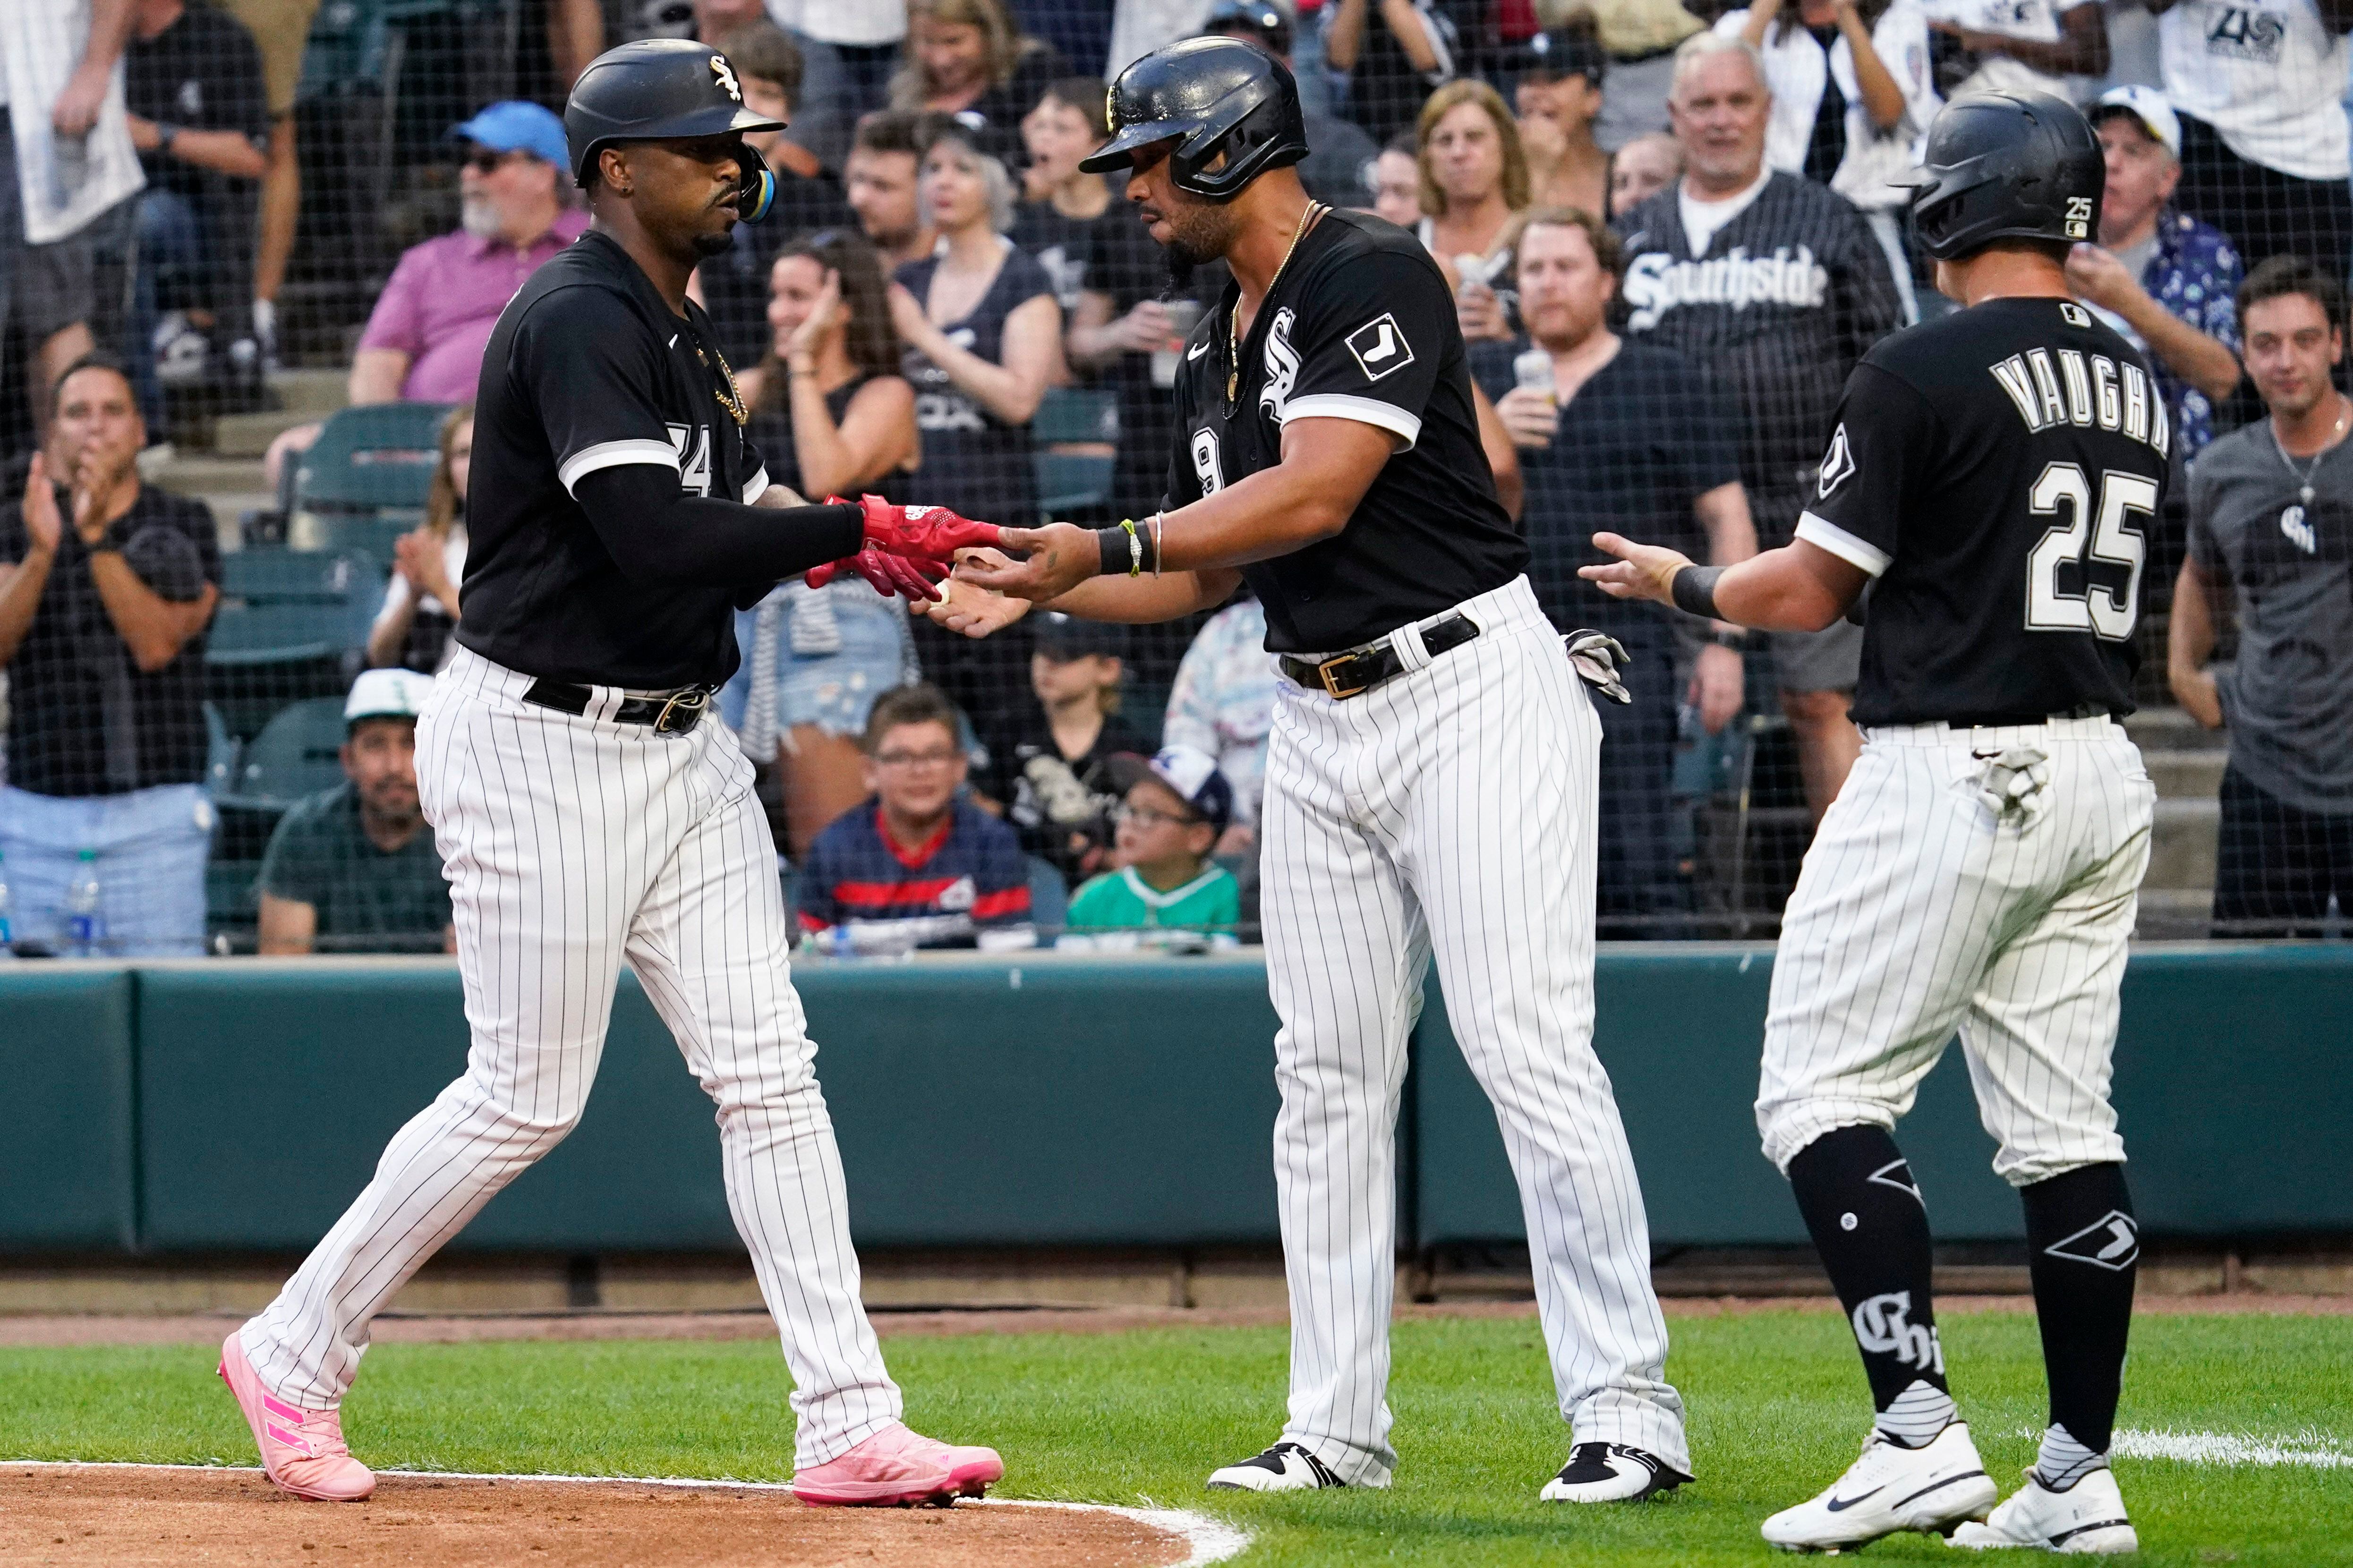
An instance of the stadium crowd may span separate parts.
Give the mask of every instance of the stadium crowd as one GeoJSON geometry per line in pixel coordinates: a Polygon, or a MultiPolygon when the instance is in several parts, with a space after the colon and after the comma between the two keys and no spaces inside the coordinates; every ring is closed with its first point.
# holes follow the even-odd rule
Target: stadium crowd
{"type": "MultiPolygon", "coordinates": [[[[2037,88],[2081,103],[2107,153],[2105,202],[2069,267],[2082,302],[2147,352],[2178,470],[2170,504],[2143,542],[2148,692],[2232,734],[2213,912],[2219,929],[2290,935],[2353,911],[2353,478],[2340,378],[2352,240],[2346,0],[1770,0],[1721,12],[1693,0],[509,0],[495,81],[447,60],[375,143],[380,209],[356,215],[305,107],[349,83],[314,0],[28,0],[0,12],[0,355],[9,504],[0,514],[0,916],[20,952],[441,950],[450,916],[417,804],[408,731],[462,618],[470,404],[493,322],[524,279],[586,228],[559,115],[568,84],[601,49],[635,36],[694,36],[725,57],[749,106],[791,123],[749,139],[778,178],[776,209],[696,274],[771,479],[813,497],[871,491],[1009,524],[1142,516],[1157,505],[1174,444],[1176,359],[1226,279],[1165,258],[1111,180],[1077,167],[1106,138],[1104,82],[1142,52],[1197,33],[1240,37],[1292,65],[1307,110],[1310,193],[1409,227],[1453,287],[1497,486],[1533,545],[1535,590],[1558,626],[1605,628],[1627,648],[1634,705],[1604,708],[1602,935],[1715,935],[1724,906],[1692,808],[1714,760],[1784,737],[1799,845],[1853,762],[1858,626],[1767,638],[1602,595],[1576,578],[1601,526],[1724,564],[1788,541],[1817,480],[1840,388],[1875,341],[1947,306],[1908,232],[1903,181],[1941,103],[1978,88],[2037,88]],[[307,698],[315,788],[295,800],[240,790],[225,756],[260,757],[288,702],[223,718],[244,665],[218,657],[226,558],[211,514],[149,479],[188,411],[263,407],[279,367],[322,356],[345,365],[350,406],[411,405],[435,437],[424,501],[375,562],[358,629],[307,698]],[[364,294],[287,291],[355,233],[364,294]],[[488,89],[417,132],[458,79],[488,89]]],[[[770,792],[781,864],[812,945],[835,952],[1026,943],[1217,945],[1253,928],[1256,808],[1275,685],[1255,604],[1134,632],[1038,614],[988,642],[967,642],[850,578],[781,584],[737,616],[741,667],[718,703],[770,792]]],[[[269,447],[265,480],[281,501],[232,542],[282,552],[313,466],[352,461],[328,421],[290,423],[269,447]]],[[[2060,407],[2077,392],[2040,363],[2015,395],[2060,407]]]]}

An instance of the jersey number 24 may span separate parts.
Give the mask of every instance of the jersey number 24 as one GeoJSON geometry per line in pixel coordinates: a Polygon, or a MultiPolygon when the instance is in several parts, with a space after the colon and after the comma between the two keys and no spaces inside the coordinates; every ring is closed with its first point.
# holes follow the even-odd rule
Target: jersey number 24
{"type": "Polygon", "coordinates": [[[2036,516],[2059,518],[2028,555],[2025,625],[2029,630],[2090,632],[2105,640],[2121,641],[2131,637],[2137,613],[2138,592],[2147,553],[2146,537],[2126,520],[2152,516],[2160,495],[2157,481],[2145,475],[2110,470],[2102,476],[2096,504],[2084,469],[2073,462],[2052,462],[2044,468],[2030,491],[2030,510],[2036,516]],[[2094,561],[2126,569],[2122,593],[2092,574],[2094,561]],[[2071,590],[2061,584],[2062,572],[2068,569],[2075,586],[2071,590]]]}

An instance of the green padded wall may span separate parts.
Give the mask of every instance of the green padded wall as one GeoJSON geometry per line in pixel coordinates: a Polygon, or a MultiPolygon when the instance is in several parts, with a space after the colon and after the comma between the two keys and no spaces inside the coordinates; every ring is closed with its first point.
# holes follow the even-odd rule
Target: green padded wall
{"type": "Polygon", "coordinates": [[[127,971],[97,965],[0,963],[0,1085],[5,1086],[5,1133],[0,1133],[0,1248],[33,1250],[122,1250],[136,1241],[132,1017],[133,976],[127,971]]]}

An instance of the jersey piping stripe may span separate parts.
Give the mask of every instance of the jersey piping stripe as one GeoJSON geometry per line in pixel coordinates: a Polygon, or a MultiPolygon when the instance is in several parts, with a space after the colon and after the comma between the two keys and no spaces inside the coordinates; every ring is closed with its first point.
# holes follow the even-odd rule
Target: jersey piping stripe
{"type": "Polygon", "coordinates": [[[763,465],[744,484],[742,495],[742,503],[748,505],[756,503],[761,496],[770,488],[771,482],[763,465]]]}
{"type": "Polygon", "coordinates": [[[572,493],[579,479],[600,468],[634,464],[659,465],[676,473],[681,469],[677,453],[668,441],[631,438],[601,443],[586,447],[560,465],[557,476],[568,493],[572,493]]]}
{"type": "Polygon", "coordinates": [[[1339,394],[1318,394],[1289,401],[1280,419],[1283,425],[1303,417],[1337,417],[1366,423],[1388,430],[1402,438],[1404,445],[1398,450],[1409,450],[1417,443],[1421,425],[1419,417],[1404,409],[1378,400],[1339,394]]]}
{"type": "Polygon", "coordinates": [[[1802,513],[1794,536],[1810,542],[1857,567],[1874,578],[1883,574],[1892,563],[1892,557],[1883,551],[1809,510],[1802,513]]]}

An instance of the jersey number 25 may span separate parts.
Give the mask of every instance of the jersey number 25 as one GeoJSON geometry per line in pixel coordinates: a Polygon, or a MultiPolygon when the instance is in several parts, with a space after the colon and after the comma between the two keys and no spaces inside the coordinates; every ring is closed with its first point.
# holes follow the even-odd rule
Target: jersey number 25
{"type": "Polygon", "coordinates": [[[2061,517],[2029,553],[2026,588],[2026,627],[2033,631],[2090,631],[2105,640],[2120,641],[2130,637],[2137,616],[2138,590],[2147,551],[2144,534],[2126,520],[2150,517],[2158,502],[2158,484],[2147,476],[2110,470],[2102,477],[2096,508],[2085,471],[2074,462],[2052,462],[2044,468],[2030,492],[2030,510],[2034,515],[2061,517]],[[2122,592],[2091,575],[2092,561],[2126,568],[2126,580],[2122,592]],[[2060,584],[2061,572],[2072,567],[2073,592],[2060,584]]]}

